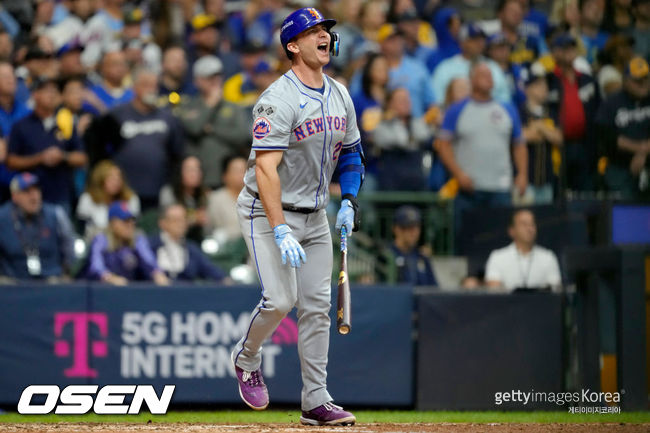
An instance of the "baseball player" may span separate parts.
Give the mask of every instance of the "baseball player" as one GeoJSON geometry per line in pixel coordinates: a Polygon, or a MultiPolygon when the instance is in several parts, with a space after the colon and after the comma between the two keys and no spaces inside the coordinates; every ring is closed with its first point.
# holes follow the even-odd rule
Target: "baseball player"
{"type": "Polygon", "coordinates": [[[348,233],[358,228],[356,197],[364,176],[363,157],[353,104],[346,88],[323,73],[322,69],[338,51],[338,35],[330,31],[337,21],[325,18],[315,8],[303,8],[292,13],[285,19],[281,28],[281,42],[292,63],[291,69],[267,88],[253,108],[253,141],[243,188],[237,203],[241,228],[258,275],[262,291],[261,300],[252,313],[249,328],[232,353],[240,394],[245,403],[253,409],[264,410],[270,399],[260,371],[262,344],[274,331],[284,317],[296,306],[299,332],[298,345],[303,385],[301,400],[303,425],[353,425],[356,419],[352,414],[333,404],[326,385],[330,320],[328,314],[330,307],[331,274],[333,261],[332,242],[325,209],[329,199],[328,189],[332,174],[338,164],[343,201],[337,215],[336,230],[345,225],[348,233]]]}

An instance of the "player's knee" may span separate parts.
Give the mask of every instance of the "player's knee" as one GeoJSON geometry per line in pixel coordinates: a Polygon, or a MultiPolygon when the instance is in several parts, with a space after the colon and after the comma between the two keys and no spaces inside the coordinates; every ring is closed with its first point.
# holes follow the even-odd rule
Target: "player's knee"
{"type": "Polygon", "coordinates": [[[321,321],[325,321],[329,322],[329,308],[324,308],[320,309],[316,308],[312,308],[300,309],[300,307],[296,313],[299,322],[305,321],[315,321],[319,322],[321,321]]]}
{"type": "Polygon", "coordinates": [[[274,299],[269,305],[274,312],[279,315],[283,317],[287,315],[293,308],[295,304],[295,300],[286,297],[282,297],[284,298],[274,299]]]}

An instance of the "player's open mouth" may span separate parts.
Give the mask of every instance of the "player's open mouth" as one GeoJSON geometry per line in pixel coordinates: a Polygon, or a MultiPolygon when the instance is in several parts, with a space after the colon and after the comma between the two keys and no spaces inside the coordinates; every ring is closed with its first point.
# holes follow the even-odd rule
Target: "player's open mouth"
{"type": "Polygon", "coordinates": [[[321,51],[323,52],[327,52],[327,42],[322,42],[324,43],[319,44],[317,48],[321,51]]]}

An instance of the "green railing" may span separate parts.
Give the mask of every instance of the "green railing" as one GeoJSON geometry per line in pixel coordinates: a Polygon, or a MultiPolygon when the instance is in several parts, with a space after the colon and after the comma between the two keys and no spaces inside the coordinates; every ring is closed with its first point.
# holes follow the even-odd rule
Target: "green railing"
{"type": "Polygon", "coordinates": [[[382,192],[362,193],[359,198],[360,206],[362,210],[362,230],[374,240],[388,242],[392,239],[393,214],[400,205],[413,205],[421,210],[423,222],[422,227],[422,237],[424,244],[430,246],[436,255],[449,255],[453,253],[454,249],[453,222],[453,201],[441,199],[437,193],[427,192],[415,192],[405,191],[403,192],[382,192]]]}
{"type": "MultiPolygon", "coordinates": [[[[396,283],[397,275],[394,258],[388,247],[393,239],[392,229],[395,210],[402,205],[412,205],[420,209],[422,216],[422,232],[421,239],[423,246],[429,247],[435,255],[452,255],[454,250],[453,221],[453,201],[441,199],[438,194],[430,192],[393,191],[383,192],[360,193],[359,200],[362,216],[361,230],[351,238],[348,265],[350,279],[355,282],[378,283],[396,283]]],[[[333,277],[337,276],[339,255],[337,251],[333,277]]],[[[338,246],[338,241],[335,236],[335,245],[338,246]]]]}
{"type": "MultiPolygon", "coordinates": [[[[368,282],[395,283],[397,275],[393,257],[388,248],[393,239],[392,228],[395,210],[402,205],[412,205],[420,209],[422,216],[422,244],[430,248],[435,255],[452,255],[454,250],[453,221],[453,201],[441,199],[436,193],[407,191],[399,192],[366,192],[360,194],[359,201],[362,214],[362,230],[353,235],[350,242],[348,266],[351,280],[357,282],[368,282]]],[[[233,267],[246,261],[248,254],[243,240],[237,242],[221,245],[218,252],[208,254],[213,261],[227,271],[233,267]]],[[[151,210],[142,214],[138,221],[139,228],[148,233],[157,231],[157,210],[151,210]]],[[[334,282],[338,275],[339,259],[339,241],[334,235],[335,255],[333,274],[334,282]]],[[[332,197],[337,209],[340,199],[332,197]]],[[[335,214],[329,217],[333,229],[335,214]]]]}

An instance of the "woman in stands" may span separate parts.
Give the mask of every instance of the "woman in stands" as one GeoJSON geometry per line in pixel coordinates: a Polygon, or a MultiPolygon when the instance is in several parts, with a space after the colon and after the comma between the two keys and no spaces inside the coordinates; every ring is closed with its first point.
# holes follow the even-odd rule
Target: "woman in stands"
{"type": "Polygon", "coordinates": [[[196,242],[200,243],[203,239],[204,235],[204,231],[208,223],[207,212],[208,191],[203,185],[203,173],[199,159],[194,156],[188,156],[184,158],[179,171],[175,176],[171,185],[166,185],[161,189],[159,201],[160,207],[164,208],[173,204],[181,204],[187,209],[189,226],[186,237],[196,242]]]}
{"type": "Polygon", "coordinates": [[[91,172],[87,189],[80,197],[76,211],[77,218],[85,224],[84,238],[89,241],[97,234],[108,227],[108,206],[115,201],[127,201],[130,212],[137,216],[140,212],[140,202],[138,197],[127,184],[120,168],[111,161],[105,160],[98,163],[91,172]]]}

